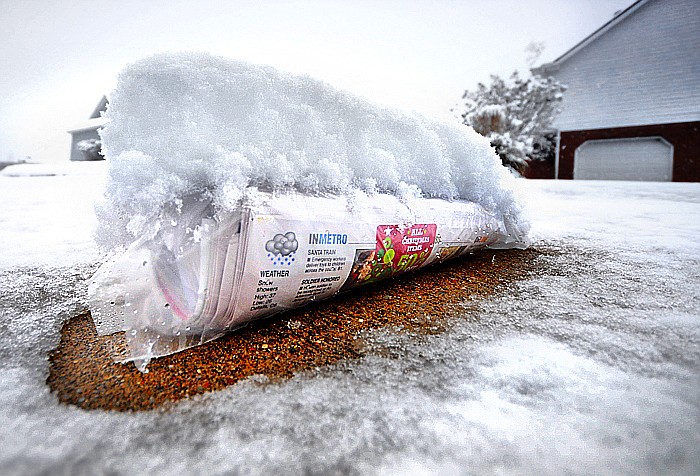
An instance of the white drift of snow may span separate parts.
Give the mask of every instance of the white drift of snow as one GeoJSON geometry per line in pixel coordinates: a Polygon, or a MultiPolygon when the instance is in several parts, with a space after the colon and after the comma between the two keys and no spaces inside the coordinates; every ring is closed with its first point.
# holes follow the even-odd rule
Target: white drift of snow
{"type": "Polygon", "coordinates": [[[218,208],[230,211],[239,206],[248,186],[272,190],[293,190],[311,194],[362,191],[474,201],[526,231],[527,227],[514,195],[515,181],[502,166],[487,140],[465,125],[449,124],[377,106],[311,78],[286,74],[271,68],[198,53],[157,54],[128,66],[120,75],[106,114],[109,121],[102,131],[103,151],[109,163],[109,178],[104,201],[99,207],[98,243],[107,247],[129,243],[136,237],[159,229],[158,213],[168,204],[178,205],[184,196],[201,193],[209,196],[218,208]]]}

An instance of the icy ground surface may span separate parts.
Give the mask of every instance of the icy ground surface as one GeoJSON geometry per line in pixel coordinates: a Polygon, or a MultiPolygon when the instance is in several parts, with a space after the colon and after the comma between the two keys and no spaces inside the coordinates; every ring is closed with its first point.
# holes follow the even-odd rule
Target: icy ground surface
{"type": "Polygon", "coordinates": [[[100,256],[89,238],[95,220],[90,208],[101,187],[101,174],[58,177],[0,177],[0,473],[153,473],[326,473],[398,474],[529,473],[697,474],[700,459],[700,184],[523,181],[531,203],[535,246],[545,251],[536,264],[539,271],[527,280],[513,283],[493,298],[464,302],[466,318],[441,335],[418,338],[386,330],[366,337],[377,354],[361,360],[323,369],[277,384],[264,384],[258,378],[181,403],[167,411],[133,414],[84,411],[59,404],[46,387],[47,353],[58,343],[60,324],[84,306],[86,280],[100,256]]]}

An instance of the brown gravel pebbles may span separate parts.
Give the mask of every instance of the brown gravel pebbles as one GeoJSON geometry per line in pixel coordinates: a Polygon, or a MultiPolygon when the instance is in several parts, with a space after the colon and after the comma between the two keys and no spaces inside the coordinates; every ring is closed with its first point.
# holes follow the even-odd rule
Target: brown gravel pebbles
{"type": "Polygon", "coordinates": [[[264,375],[273,381],[290,377],[297,373],[345,360],[361,358],[364,351],[359,335],[360,331],[391,326],[408,332],[433,334],[442,332],[455,316],[465,314],[456,307],[469,298],[491,295],[501,285],[525,278],[534,271],[536,258],[543,252],[532,248],[527,250],[485,251],[360,289],[336,298],[256,322],[207,344],[151,361],[148,374],[141,374],[134,366],[114,363],[109,355],[107,338],[98,337],[88,312],[70,319],[62,328],[60,344],[49,357],[49,375],[47,383],[60,401],[87,409],[130,411],[149,410],[199,394],[224,388],[252,375],[264,375]]]}

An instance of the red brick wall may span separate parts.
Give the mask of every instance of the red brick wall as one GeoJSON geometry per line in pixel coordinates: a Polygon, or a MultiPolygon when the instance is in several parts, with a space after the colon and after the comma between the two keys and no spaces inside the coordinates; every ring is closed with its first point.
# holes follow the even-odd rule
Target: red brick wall
{"type": "Polygon", "coordinates": [[[527,167],[523,171],[522,175],[526,178],[533,179],[555,179],[555,167],[553,161],[545,160],[532,160],[534,161],[529,161],[527,167]]]}
{"type": "Polygon", "coordinates": [[[700,122],[685,122],[677,123],[587,130],[571,131],[564,131],[560,132],[558,179],[573,179],[575,151],[580,145],[589,140],[614,139],[657,136],[662,137],[674,146],[673,167],[673,182],[700,182],[700,122]]]}

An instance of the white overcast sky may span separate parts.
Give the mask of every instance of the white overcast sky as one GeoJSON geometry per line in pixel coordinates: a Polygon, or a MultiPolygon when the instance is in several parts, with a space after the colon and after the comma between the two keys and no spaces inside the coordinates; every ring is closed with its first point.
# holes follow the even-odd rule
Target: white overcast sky
{"type": "Polygon", "coordinates": [[[269,64],[283,70],[310,75],[383,104],[451,120],[450,108],[458,102],[464,90],[489,79],[489,74],[509,74],[513,69],[527,70],[525,47],[532,42],[544,42],[546,48],[539,62],[552,60],[611,18],[615,12],[630,5],[634,0],[426,0],[422,1],[342,0],[197,0],[0,0],[0,160],[29,156],[41,162],[68,161],[70,137],[66,130],[87,119],[103,94],[115,87],[117,73],[131,61],[162,51],[205,51],[228,57],[269,64]]]}

